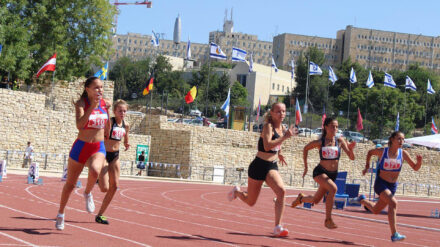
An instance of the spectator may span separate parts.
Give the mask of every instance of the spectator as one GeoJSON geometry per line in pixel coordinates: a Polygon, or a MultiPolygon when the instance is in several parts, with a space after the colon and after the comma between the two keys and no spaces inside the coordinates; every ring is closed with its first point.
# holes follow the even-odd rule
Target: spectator
{"type": "Polygon", "coordinates": [[[13,90],[18,90],[19,89],[19,85],[17,81],[18,80],[15,80],[10,83],[12,91],[13,90]]]}
{"type": "Polygon", "coordinates": [[[33,157],[33,147],[31,146],[31,142],[27,142],[27,146],[25,150],[25,152],[23,157],[23,161],[22,168],[27,168],[29,163],[30,164],[31,164],[33,157]]]}
{"type": "Polygon", "coordinates": [[[138,163],[137,168],[139,168],[139,172],[135,175],[137,176],[141,176],[142,170],[146,169],[145,168],[145,153],[143,150],[140,155],[138,157],[138,163]]]}
{"type": "Polygon", "coordinates": [[[8,88],[9,84],[9,82],[7,76],[4,76],[3,80],[0,82],[0,88],[8,88]]]}

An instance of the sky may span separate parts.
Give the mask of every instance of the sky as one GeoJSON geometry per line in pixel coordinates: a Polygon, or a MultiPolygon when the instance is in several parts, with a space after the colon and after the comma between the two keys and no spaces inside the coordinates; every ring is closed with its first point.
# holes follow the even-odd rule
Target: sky
{"type": "MultiPolygon", "coordinates": [[[[210,31],[222,30],[225,12],[228,8],[228,19],[230,15],[230,9],[233,8],[234,32],[240,32],[257,35],[259,40],[272,41],[273,36],[284,33],[290,33],[331,38],[335,38],[338,30],[345,29],[348,24],[356,27],[415,34],[419,34],[436,37],[440,35],[440,16],[438,12],[440,8],[440,1],[434,0],[429,1],[425,0],[416,1],[406,0],[366,0],[362,1],[354,0],[339,0],[333,1],[327,0],[303,1],[293,0],[216,0],[152,0],[152,8],[147,8],[142,5],[135,5],[119,6],[120,12],[118,17],[117,34],[135,33],[151,35],[152,31],[165,34],[165,39],[173,39],[174,24],[177,16],[181,16],[181,42],[186,42],[189,36],[191,42],[202,43],[208,43],[210,31]]],[[[144,0],[119,0],[119,2],[139,2],[144,0]]]]}

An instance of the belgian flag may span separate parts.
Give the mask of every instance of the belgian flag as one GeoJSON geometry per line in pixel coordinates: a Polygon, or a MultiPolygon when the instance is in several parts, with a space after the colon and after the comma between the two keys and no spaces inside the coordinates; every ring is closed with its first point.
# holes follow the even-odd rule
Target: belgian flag
{"type": "Polygon", "coordinates": [[[153,88],[153,86],[154,78],[152,74],[151,76],[148,80],[146,86],[143,91],[143,95],[147,95],[153,88]]]}
{"type": "Polygon", "coordinates": [[[185,97],[185,102],[188,104],[192,103],[195,99],[197,95],[197,87],[195,86],[193,86],[190,91],[189,91],[185,97]]]}

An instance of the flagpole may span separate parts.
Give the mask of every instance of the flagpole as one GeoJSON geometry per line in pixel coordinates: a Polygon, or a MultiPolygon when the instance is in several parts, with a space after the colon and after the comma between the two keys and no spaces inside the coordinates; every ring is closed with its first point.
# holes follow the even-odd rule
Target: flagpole
{"type": "Polygon", "coordinates": [[[308,102],[307,104],[308,98],[308,88],[310,73],[310,62],[309,60],[310,58],[308,54],[307,59],[307,71],[306,84],[305,101],[303,113],[304,111],[305,115],[308,111],[308,102]]]}
{"type": "Polygon", "coordinates": [[[427,118],[427,113],[428,99],[428,93],[426,96],[425,112],[425,121],[424,128],[426,126],[427,118]]]}
{"type": "Polygon", "coordinates": [[[405,117],[406,111],[406,102],[407,98],[406,100],[407,96],[406,90],[407,92],[406,87],[405,85],[404,98],[404,113],[403,117],[405,117]]]}
{"type": "Polygon", "coordinates": [[[328,104],[329,92],[329,87],[330,81],[328,81],[327,94],[325,107],[324,112],[327,116],[326,112],[328,108],[328,104]]]}
{"type": "Polygon", "coordinates": [[[207,111],[208,103],[209,95],[209,91],[210,75],[210,64],[211,64],[210,60],[211,60],[209,56],[208,59],[208,75],[207,88],[206,95],[205,99],[206,97],[205,108],[205,117],[207,117],[207,111]]]}
{"type": "Polygon", "coordinates": [[[347,131],[349,128],[350,123],[349,114],[350,110],[351,96],[351,82],[349,82],[349,99],[348,104],[347,119],[347,131]]]}
{"type": "MultiPolygon", "coordinates": [[[[382,104],[382,106],[381,113],[382,111],[381,116],[381,120],[383,123],[383,113],[384,99],[384,95],[385,85],[384,88],[382,90],[382,100],[381,98],[382,104]]],[[[384,128],[380,128],[380,138],[382,138],[382,129],[384,128]]]]}
{"type": "Polygon", "coordinates": [[[291,76],[291,85],[290,90],[292,90],[288,93],[290,93],[289,100],[290,111],[289,118],[289,126],[291,125],[291,121],[292,109],[292,97],[293,89],[292,91],[293,85],[293,76],[291,76]]]}
{"type": "MultiPolygon", "coordinates": [[[[368,106],[368,96],[369,90],[367,90],[366,101],[365,116],[365,121],[367,121],[368,106]]],[[[368,129],[368,137],[370,137],[370,134],[368,129]]],[[[365,134],[365,131],[364,132],[365,134]]]]}

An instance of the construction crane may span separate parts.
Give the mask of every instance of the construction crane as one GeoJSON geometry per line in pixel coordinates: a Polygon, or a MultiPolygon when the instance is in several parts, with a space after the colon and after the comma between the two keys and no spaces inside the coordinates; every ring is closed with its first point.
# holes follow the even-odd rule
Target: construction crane
{"type": "Polygon", "coordinates": [[[116,9],[117,11],[115,15],[113,20],[114,30],[114,34],[116,34],[117,22],[118,22],[119,6],[122,5],[144,5],[148,8],[152,8],[152,1],[147,1],[147,0],[140,2],[121,2],[117,0],[113,0],[115,1],[110,1],[110,3],[116,6],[116,9]]]}

